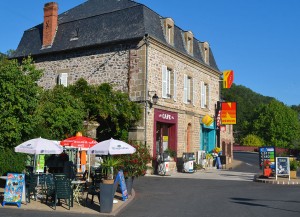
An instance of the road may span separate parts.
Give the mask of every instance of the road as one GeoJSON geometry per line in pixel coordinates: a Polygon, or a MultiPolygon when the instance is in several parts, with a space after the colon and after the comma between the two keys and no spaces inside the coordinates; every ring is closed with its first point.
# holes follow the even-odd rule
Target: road
{"type": "MultiPolygon", "coordinates": [[[[200,176],[202,172],[196,172],[199,174],[183,174],[188,178],[172,177],[162,177],[158,176],[140,177],[134,181],[134,187],[136,194],[134,200],[116,217],[210,217],[241,217],[277,217],[281,216],[300,217],[300,186],[290,185],[274,185],[254,182],[250,180],[242,181],[207,179],[200,178],[196,180],[195,176],[200,176]]],[[[56,212],[45,213],[34,211],[2,208],[0,211],[0,216],[38,217],[55,216],[55,217],[82,216],[83,214],[69,214],[56,212]]],[[[226,176],[234,176],[237,171],[243,170],[246,172],[256,171],[258,169],[254,164],[258,158],[254,154],[250,155],[237,154],[236,158],[244,161],[243,163],[229,171],[226,176]]],[[[219,170],[205,171],[213,177],[219,170]]],[[[84,217],[91,217],[85,214],[84,217]]]]}

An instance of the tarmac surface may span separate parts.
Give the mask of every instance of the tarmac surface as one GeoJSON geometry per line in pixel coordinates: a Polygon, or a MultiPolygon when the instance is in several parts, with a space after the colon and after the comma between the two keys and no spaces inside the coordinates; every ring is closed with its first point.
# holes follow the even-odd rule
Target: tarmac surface
{"type": "MultiPolygon", "coordinates": [[[[91,203],[91,197],[88,198],[86,203],[86,193],[83,194],[80,201],[80,205],[74,201],[74,205],[69,211],[66,204],[62,201],[61,205],[56,206],[56,211],[48,201],[47,205],[44,198],[39,196],[37,200],[31,200],[30,203],[22,203],[20,209],[25,210],[36,210],[57,212],[78,213],[89,215],[111,216],[115,216],[130,203],[134,199],[135,195],[135,191],[133,189],[132,193],[126,201],[122,201],[121,194],[117,192],[114,199],[118,202],[113,205],[113,209],[111,213],[100,213],[100,206],[97,196],[94,197],[94,203],[91,203]]],[[[261,174],[258,174],[246,172],[238,172],[231,169],[238,165],[241,162],[235,161],[235,162],[230,169],[218,169],[212,168],[204,170],[200,170],[193,173],[173,173],[168,176],[148,175],[163,178],[176,178],[199,179],[221,180],[234,181],[253,182],[253,181],[270,184],[293,185],[300,185],[300,179],[290,179],[281,177],[276,180],[275,177],[266,178],[261,176],[261,174]]],[[[8,204],[3,207],[2,205],[0,209],[14,209],[18,207],[15,205],[10,205],[8,204]]],[[[4,189],[0,187],[0,202],[2,202],[4,189]]]]}

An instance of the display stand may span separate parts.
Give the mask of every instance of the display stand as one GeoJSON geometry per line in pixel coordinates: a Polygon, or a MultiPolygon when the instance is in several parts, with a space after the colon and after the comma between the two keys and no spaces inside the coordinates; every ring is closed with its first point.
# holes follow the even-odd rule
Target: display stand
{"type": "Polygon", "coordinates": [[[9,173],[7,175],[6,185],[4,191],[4,199],[2,205],[3,206],[5,206],[5,204],[16,204],[20,209],[22,201],[22,197],[24,197],[25,193],[25,174],[9,173]]]}

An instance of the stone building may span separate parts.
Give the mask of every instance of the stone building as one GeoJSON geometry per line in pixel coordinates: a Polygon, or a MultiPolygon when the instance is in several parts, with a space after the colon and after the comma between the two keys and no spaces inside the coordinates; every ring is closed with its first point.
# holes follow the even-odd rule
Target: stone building
{"type": "MultiPolygon", "coordinates": [[[[44,76],[40,79],[39,84],[47,89],[59,84],[67,86],[82,77],[91,84],[99,84],[105,82],[113,84],[115,89],[128,92],[131,100],[144,105],[144,115],[138,126],[131,130],[129,139],[146,142],[154,158],[167,148],[174,150],[179,157],[185,152],[195,152],[202,150],[211,151],[216,145],[216,130],[214,126],[206,127],[200,122],[205,115],[215,116],[215,106],[220,96],[220,73],[208,42],[203,42],[194,37],[193,32],[184,30],[177,26],[172,18],[161,16],[146,6],[130,0],[89,0],[82,4],[58,15],[58,5],[53,2],[44,5],[44,22],[30,29],[26,30],[16,51],[15,57],[20,58],[31,55],[37,67],[44,70],[44,76]],[[158,97],[158,102],[153,101],[154,97],[158,97]]],[[[226,143],[232,141],[232,132],[226,139],[226,143]]]]}

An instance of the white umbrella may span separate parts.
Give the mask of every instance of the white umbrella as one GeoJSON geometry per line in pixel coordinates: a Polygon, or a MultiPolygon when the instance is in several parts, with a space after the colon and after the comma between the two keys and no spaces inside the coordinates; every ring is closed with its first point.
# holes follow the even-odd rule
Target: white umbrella
{"type": "Polygon", "coordinates": [[[54,141],[46,139],[40,138],[36,138],[27,141],[15,147],[15,152],[25,153],[30,154],[59,154],[63,152],[63,148],[54,141]]]}
{"type": "Polygon", "coordinates": [[[63,147],[61,146],[55,141],[50,140],[41,138],[35,138],[22,143],[19,145],[15,147],[15,152],[25,153],[29,154],[33,154],[35,155],[34,160],[34,167],[33,167],[35,170],[36,159],[36,155],[41,154],[59,154],[63,152],[63,147]]]}
{"type": "Polygon", "coordinates": [[[110,140],[106,140],[96,144],[88,150],[88,154],[109,155],[127,154],[131,154],[135,152],[136,150],[133,146],[129,145],[129,144],[119,140],[115,140],[111,138],[110,140]]]}

